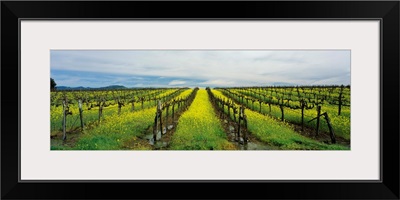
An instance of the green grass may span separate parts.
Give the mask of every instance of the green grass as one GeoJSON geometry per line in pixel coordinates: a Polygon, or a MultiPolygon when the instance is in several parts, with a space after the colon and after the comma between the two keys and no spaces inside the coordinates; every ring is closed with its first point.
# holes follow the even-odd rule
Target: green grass
{"type": "Polygon", "coordinates": [[[134,141],[136,137],[142,134],[148,127],[152,125],[155,111],[155,107],[146,109],[136,112],[126,113],[123,115],[114,114],[106,119],[100,125],[95,127],[92,129],[84,131],[81,136],[76,143],[74,147],[70,148],[61,146],[53,146],[50,148],[54,150],[57,149],[66,150],[70,149],[75,150],[111,150],[128,149],[125,147],[125,143],[130,141],[134,141]]]}
{"type": "MultiPolygon", "coordinates": [[[[343,138],[350,141],[350,107],[342,107],[341,116],[337,115],[337,106],[325,104],[321,108],[321,113],[327,112],[334,130],[335,135],[343,138]]],[[[289,122],[297,124],[301,124],[301,110],[295,110],[288,108],[284,108],[284,119],[289,122]]],[[[304,110],[304,126],[316,129],[316,120],[309,122],[308,121],[316,117],[317,113],[316,107],[312,108],[314,109],[304,110]]],[[[270,115],[277,119],[281,119],[281,111],[279,107],[275,105],[271,105],[271,113],[269,110],[269,106],[266,104],[261,104],[261,113],[270,115]]],[[[320,130],[325,132],[329,132],[329,128],[323,116],[320,119],[320,130]]],[[[259,103],[255,102],[254,105],[254,110],[259,111],[259,103]]],[[[244,104],[253,109],[253,104],[249,101],[248,105],[244,100],[244,104]]],[[[239,100],[239,98],[235,98],[233,99],[239,100]]]]}
{"type": "MultiPolygon", "coordinates": [[[[122,149],[149,150],[153,148],[145,141],[138,142],[138,136],[143,135],[148,128],[154,124],[154,120],[156,109],[155,105],[151,107],[133,112],[128,111],[124,112],[119,115],[115,112],[107,116],[100,124],[84,130],[79,137],[73,147],[71,147],[64,145],[59,141],[53,141],[51,148],[51,150],[124,150],[122,149]]],[[[177,96],[177,98],[189,96],[192,90],[185,90],[177,96]]]]}
{"type": "MultiPolygon", "coordinates": [[[[62,131],[63,110],[63,106],[50,106],[50,120],[51,132],[62,131]]],[[[86,103],[82,104],[83,112],[83,116],[84,124],[90,124],[98,121],[98,117],[99,107],[94,107],[89,110],[88,109],[90,106],[90,102],[88,107],[86,103]]],[[[72,128],[80,126],[79,111],[78,104],[76,103],[74,104],[70,104],[70,111],[72,111],[72,115],[67,115],[67,126],[66,124],[68,130],[72,128]]],[[[115,105],[110,105],[106,107],[103,107],[102,120],[115,116],[118,112],[118,104],[113,104],[115,105]]],[[[121,115],[127,114],[132,112],[132,103],[126,103],[125,106],[121,107],[121,115]]],[[[143,104],[143,109],[154,107],[157,103],[154,101],[145,101],[143,104]]],[[[157,97],[169,95],[177,89],[169,89],[161,93],[157,97]]],[[[142,110],[142,106],[141,102],[135,102],[134,107],[134,112],[142,110]]],[[[108,101],[107,104],[108,104],[114,101],[108,101]]]]}
{"type": "Polygon", "coordinates": [[[227,137],[219,120],[216,116],[207,93],[205,89],[200,89],[188,110],[182,114],[178,121],[177,128],[171,140],[171,144],[170,149],[175,150],[214,150],[235,149],[235,147],[232,143],[228,142],[227,137]]]}
{"type": "MultiPolygon", "coordinates": [[[[248,130],[255,136],[262,141],[272,145],[277,146],[282,149],[287,150],[345,150],[350,148],[339,145],[330,145],[319,142],[306,137],[299,134],[293,130],[293,128],[288,123],[282,122],[269,116],[266,116],[246,108],[245,113],[247,115],[248,123],[248,130]]],[[[217,90],[212,90],[213,94],[218,97],[227,98],[227,97],[217,90]]]]}

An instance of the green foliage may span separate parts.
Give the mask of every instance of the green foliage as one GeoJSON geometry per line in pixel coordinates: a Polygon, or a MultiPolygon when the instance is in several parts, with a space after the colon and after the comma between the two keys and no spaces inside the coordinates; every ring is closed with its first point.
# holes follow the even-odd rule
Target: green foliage
{"type": "Polygon", "coordinates": [[[113,150],[124,149],[124,143],[133,138],[143,134],[146,129],[152,125],[154,116],[154,108],[150,108],[140,111],[136,112],[126,113],[123,115],[114,114],[105,121],[100,125],[90,130],[85,131],[83,136],[79,140],[76,144],[75,149],[84,150],[113,150]]]}
{"type": "Polygon", "coordinates": [[[196,93],[198,94],[187,111],[179,118],[178,123],[177,129],[172,138],[171,145],[171,149],[176,150],[212,150],[235,149],[234,145],[227,141],[227,137],[221,124],[219,120],[216,116],[212,106],[207,93],[203,88],[196,93]]]}
{"type": "MultiPolygon", "coordinates": [[[[154,123],[156,101],[152,99],[145,100],[142,108],[140,100],[136,99],[133,110],[129,101],[120,109],[122,113],[118,114],[118,106],[114,97],[114,91],[88,91],[82,92],[75,91],[71,92],[51,92],[50,120],[52,137],[59,135],[62,130],[63,109],[58,102],[66,97],[72,114],[67,117],[67,129],[77,131],[74,136],[73,141],[66,144],[59,140],[51,139],[51,150],[103,150],[138,149],[147,150],[152,149],[147,140],[141,140],[148,143],[141,143],[140,139],[154,123]],[[83,114],[85,125],[84,131],[80,131],[79,110],[76,97],[84,97],[91,100],[83,103],[83,114]],[[98,121],[99,106],[95,105],[99,96],[104,97],[107,106],[103,108],[103,116],[101,122],[98,121]]],[[[218,117],[215,113],[206,91],[202,89],[197,92],[197,95],[188,110],[183,113],[179,119],[175,132],[171,139],[170,149],[175,150],[231,150],[236,149],[235,145],[227,140],[227,136],[218,117]]],[[[349,147],[338,145],[326,144],[304,136],[296,132],[290,123],[298,124],[302,121],[298,110],[285,108],[285,122],[280,121],[281,113],[278,105],[271,105],[271,113],[267,104],[261,104],[261,109],[256,101],[254,110],[261,110],[261,114],[249,109],[245,111],[248,121],[248,130],[261,141],[284,150],[348,150],[349,147]]],[[[332,105],[324,104],[321,111],[328,113],[336,135],[350,140],[350,107],[343,107],[341,116],[337,115],[337,107],[332,105]]],[[[191,94],[191,90],[186,90],[176,94],[177,89],[152,89],[127,92],[124,98],[128,100],[134,96],[147,95],[153,98],[163,97],[167,102],[173,98],[183,98],[191,94]]],[[[309,123],[307,121],[315,117],[316,113],[315,109],[305,110],[305,120],[306,126],[315,127],[316,120],[309,123]]],[[[322,117],[320,130],[327,131],[328,127],[322,117]]],[[[212,90],[214,95],[227,99],[219,90],[212,90]]],[[[254,106],[250,100],[248,107],[254,106]]],[[[166,112],[162,112],[164,117],[166,112]]],[[[233,118],[231,109],[231,117],[233,118]]]]}
{"type": "MultiPolygon", "coordinates": [[[[140,144],[136,141],[139,136],[145,134],[146,130],[153,125],[155,113],[155,105],[154,101],[148,101],[142,110],[141,106],[136,106],[134,110],[132,111],[130,106],[124,106],[120,114],[118,114],[118,106],[117,104],[106,107],[103,108],[103,117],[100,123],[98,120],[98,108],[94,107],[89,110],[85,103],[83,104],[85,125],[85,129],[81,132],[77,133],[77,141],[69,146],[63,145],[63,143],[59,141],[52,141],[51,150],[110,150],[133,149],[152,149],[152,146],[140,144]]],[[[56,133],[62,130],[62,106],[51,106],[51,121],[52,130],[56,133]]],[[[68,116],[67,127],[69,129],[79,125],[79,119],[79,110],[77,104],[70,104],[70,110],[73,114],[72,116],[68,116]]],[[[174,97],[177,97],[189,94],[191,90],[183,90],[174,97]]],[[[165,92],[159,95],[170,95],[174,90],[165,90],[165,92]]]]}
{"type": "MultiPolygon", "coordinates": [[[[298,134],[287,122],[283,122],[267,115],[263,115],[252,110],[246,109],[245,114],[247,115],[248,123],[248,130],[255,136],[262,141],[285,150],[348,150],[349,148],[339,145],[330,145],[319,142],[298,134]]],[[[215,96],[226,98],[220,91],[216,90],[212,90],[215,96]]]]}
{"type": "MultiPolygon", "coordinates": [[[[350,106],[343,106],[341,111],[341,115],[338,115],[338,105],[332,105],[328,103],[323,103],[325,104],[321,104],[321,113],[327,112],[329,116],[332,126],[336,135],[350,141],[350,106]]],[[[291,123],[301,125],[301,109],[292,109],[284,106],[284,119],[291,123]]],[[[261,113],[272,116],[277,119],[281,119],[281,111],[278,105],[271,104],[271,112],[268,104],[262,103],[261,106],[261,113]]],[[[304,109],[304,126],[309,127],[315,129],[317,122],[316,120],[309,122],[308,121],[316,117],[317,113],[316,106],[312,109],[304,109]]],[[[249,97],[261,100],[268,99],[264,97],[253,94],[249,88],[244,92],[240,89],[229,89],[235,93],[241,94],[245,96],[243,104],[253,109],[253,105],[251,101],[245,101],[246,97],[249,97]]],[[[320,122],[320,130],[325,132],[329,132],[329,128],[325,120],[322,116],[320,122]]],[[[254,104],[254,110],[260,111],[260,105],[257,101],[254,104]]],[[[293,96],[290,98],[293,99],[291,104],[294,105],[299,102],[294,102],[297,97],[293,96]]],[[[234,95],[231,98],[237,101],[241,102],[240,98],[234,95]]],[[[346,92],[347,98],[350,98],[350,91],[347,87],[346,92]]],[[[337,96],[338,89],[330,94],[332,96],[337,96]]],[[[277,100],[276,93],[272,93],[271,98],[277,100]]],[[[284,89],[276,88],[274,90],[280,90],[284,93],[284,89]]],[[[298,94],[293,91],[292,94],[298,94]]]]}

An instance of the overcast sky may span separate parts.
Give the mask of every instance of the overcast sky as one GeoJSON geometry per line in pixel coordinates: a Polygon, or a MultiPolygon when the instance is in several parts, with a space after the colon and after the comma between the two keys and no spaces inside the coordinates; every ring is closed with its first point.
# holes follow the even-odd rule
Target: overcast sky
{"type": "Polygon", "coordinates": [[[113,50],[92,51],[83,50],[51,50],[51,77],[55,79],[57,86],[66,86],[75,87],[79,86],[90,87],[101,87],[111,85],[123,85],[127,87],[208,87],[255,86],[263,86],[284,84],[301,85],[325,85],[329,84],[350,85],[350,51],[343,50],[329,51],[308,51],[298,50],[294,51],[250,50],[237,50],[233,51],[217,50],[166,50],[162,51],[148,50],[117,51],[113,50]]]}

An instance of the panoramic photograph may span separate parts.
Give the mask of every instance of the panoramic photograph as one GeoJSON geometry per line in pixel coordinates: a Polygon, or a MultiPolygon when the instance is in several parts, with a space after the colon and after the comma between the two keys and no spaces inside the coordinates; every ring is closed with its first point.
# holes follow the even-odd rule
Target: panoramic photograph
{"type": "Polygon", "coordinates": [[[350,50],[50,50],[50,150],[226,150],[236,151],[257,150],[335,150],[351,150],[350,112],[351,70],[350,50]]]}

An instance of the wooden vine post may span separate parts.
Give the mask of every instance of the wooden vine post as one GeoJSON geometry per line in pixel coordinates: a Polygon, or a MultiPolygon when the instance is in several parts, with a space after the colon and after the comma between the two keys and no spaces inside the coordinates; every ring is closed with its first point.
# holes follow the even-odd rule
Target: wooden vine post
{"type": "Polygon", "coordinates": [[[162,105],[160,100],[159,99],[158,104],[156,108],[156,114],[154,122],[153,133],[153,139],[155,143],[157,139],[158,126],[159,127],[161,134],[162,132],[162,105]]]}
{"type": "Polygon", "coordinates": [[[341,115],[341,111],[342,103],[343,93],[344,85],[341,85],[339,96],[338,101],[338,115],[341,115]]]}
{"type": "Polygon", "coordinates": [[[105,103],[105,102],[104,98],[101,102],[100,100],[99,106],[98,121],[100,124],[102,116],[103,107],[105,103]]]}
{"type": "Polygon", "coordinates": [[[123,105],[124,107],[124,103],[119,100],[118,101],[118,115],[122,114],[121,113],[121,109],[123,105]]]}
{"type": "Polygon", "coordinates": [[[317,115],[316,120],[317,118],[316,132],[316,136],[320,135],[319,134],[320,119],[321,106],[319,104],[317,107],[317,115]]]}
{"type": "Polygon", "coordinates": [[[124,103],[122,99],[121,101],[121,96],[120,94],[114,95],[114,90],[112,93],[114,99],[118,106],[118,115],[122,114],[121,113],[121,109],[123,105],[124,107],[124,103]]]}
{"type": "MultiPolygon", "coordinates": [[[[241,106],[239,110],[238,125],[237,137],[237,141],[240,141],[241,128],[240,125],[241,125],[241,121],[243,121],[245,127],[247,130],[247,118],[245,114],[244,115],[244,110],[245,110],[243,106],[241,106]]],[[[247,136],[246,131],[243,131],[243,139],[244,143],[247,143],[247,136]]]]}
{"type": "MultiPolygon", "coordinates": [[[[245,114],[245,108],[243,107],[241,111],[244,124],[244,125],[247,130],[247,116],[245,114]]],[[[243,134],[243,139],[245,144],[247,143],[247,139],[248,140],[246,131],[244,131],[243,134]]]]}
{"type": "Polygon", "coordinates": [[[166,113],[164,123],[165,123],[166,131],[168,131],[168,126],[167,128],[168,124],[168,120],[169,110],[169,105],[170,107],[169,103],[165,105],[166,107],[166,113]]]}
{"type": "MultiPolygon", "coordinates": [[[[314,118],[309,121],[310,122],[316,119],[317,119],[318,121],[320,116],[324,116],[325,119],[327,123],[329,129],[331,141],[334,145],[336,143],[336,139],[332,125],[330,121],[330,119],[327,112],[324,112],[324,113],[317,115],[318,116],[314,118]]],[[[318,129],[319,125],[317,121],[317,135],[318,133],[318,129]]],[[[320,107],[319,105],[317,108],[317,110],[319,106],[320,107]]],[[[320,111],[320,108],[319,109],[320,111]]]]}
{"type": "Polygon", "coordinates": [[[63,138],[61,139],[66,140],[66,111],[67,109],[66,102],[64,99],[62,103],[63,103],[63,138]]]}
{"type": "Polygon", "coordinates": [[[80,116],[81,129],[83,130],[84,128],[83,116],[82,101],[80,98],[78,101],[79,112],[80,116]]]}
{"type": "Polygon", "coordinates": [[[124,104],[118,100],[117,105],[118,103],[118,115],[121,115],[121,109],[124,104]]]}
{"type": "Polygon", "coordinates": [[[284,121],[284,109],[282,104],[280,104],[281,116],[281,121],[284,121]]]}
{"type": "Polygon", "coordinates": [[[85,98],[86,106],[89,107],[89,101],[90,101],[86,93],[85,98]]]}
{"type": "Polygon", "coordinates": [[[235,106],[231,109],[233,109],[233,114],[234,122],[236,122],[236,121],[237,107],[235,106]]]}
{"type": "Polygon", "coordinates": [[[226,102],[228,111],[228,119],[230,119],[230,109],[231,107],[229,101],[228,103],[228,99],[226,102]]]}
{"type": "Polygon", "coordinates": [[[223,114],[225,110],[225,105],[224,100],[221,100],[222,107],[222,111],[219,117],[220,118],[222,119],[224,115],[223,114]]]}
{"type": "Polygon", "coordinates": [[[66,129],[67,115],[72,115],[72,113],[73,112],[69,111],[69,107],[67,103],[67,99],[68,98],[64,97],[63,104],[63,140],[66,140],[67,136],[66,135],[66,129]]]}
{"type": "MultiPolygon", "coordinates": [[[[304,131],[304,115],[305,101],[303,99],[300,101],[301,107],[301,127],[302,125],[301,130],[304,131]]],[[[297,89],[298,91],[298,88],[297,89]]]]}
{"type": "Polygon", "coordinates": [[[333,144],[337,143],[336,142],[336,139],[333,128],[330,121],[328,114],[326,112],[324,113],[323,114],[323,115],[327,123],[330,133],[330,137],[333,144]]]}
{"type": "Polygon", "coordinates": [[[176,102],[174,98],[172,105],[172,123],[174,123],[174,114],[175,104],[176,102]]]}
{"type": "Polygon", "coordinates": [[[237,131],[236,138],[235,137],[236,141],[239,141],[240,137],[241,130],[240,126],[242,118],[243,119],[242,115],[242,111],[243,107],[241,106],[240,105],[239,112],[237,127],[237,131]]]}

